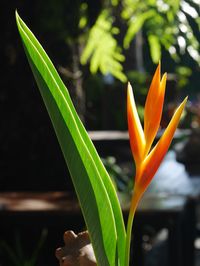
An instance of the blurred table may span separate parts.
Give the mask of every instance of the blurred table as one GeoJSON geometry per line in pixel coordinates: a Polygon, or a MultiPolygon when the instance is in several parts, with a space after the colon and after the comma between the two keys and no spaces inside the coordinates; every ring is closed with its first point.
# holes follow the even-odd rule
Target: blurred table
{"type": "MultiPolygon", "coordinates": [[[[133,255],[135,266],[140,266],[144,265],[142,249],[142,238],[145,226],[151,225],[157,229],[167,228],[169,233],[168,238],[168,254],[170,266],[194,266],[194,260],[195,214],[195,205],[200,199],[200,177],[189,177],[183,165],[176,162],[174,153],[170,152],[162,164],[148,189],[138,207],[134,222],[134,241],[135,251],[133,255]]],[[[67,230],[71,229],[75,231],[83,229],[84,223],[76,197],[70,193],[64,192],[2,192],[0,195],[0,213],[1,229],[5,227],[24,226],[35,224],[33,226],[41,225],[54,224],[59,226],[60,230],[67,230]]],[[[127,199],[122,203],[125,220],[127,219],[130,199],[127,199]]],[[[56,233],[61,238],[62,232],[56,231],[56,233]]]]}
{"type": "MultiPolygon", "coordinates": [[[[145,265],[145,261],[144,250],[142,247],[143,242],[143,237],[146,233],[146,228],[152,228],[158,232],[164,228],[168,230],[168,236],[165,244],[167,249],[167,255],[168,263],[165,265],[176,266],[190,266],[194,265],[194,250],[195,228],[195,201],[186,197],[173,195],[151,195],[147,193],[142,200],[138,208],[137,212],[135,216],[134,227],[134,239],[133,243],[134,247],[133,250],[138,250],[133,256],[133,261],[137,265],[145,265]]],[[[159,258],[162,258],[161,254],[159,258]]]]}
{"type": "MultiPolygon", "coordinates": [[[[168,228],[169,232],[168,246],[169,256],[169,266],[184,266],[192,266],[194,258],[193,249],[190,248],[193,244],[194,236],[192,231],[195,225],[193,201],[189,200],[185,197],[181,196],[170,196],[158,194],[146,193],[139,206],[136,214],[134,226],[134,244],[136,252],[134,256],[134,264],[139,266],[144,265],[142,250],[142,238],[144,226],[149,224],[153,226],[157,229],[164,228],[168,228]]],[[[66,226],[70,226],[70,218],[76,221],[83,223],[83,219],[80,210],[79,205],[76,199],[71,193],[63,192],[8,192],[6,193],[0,193],[0,215],[1,225],[4,226],[8,225],[13,226],[22,222],[38,224],[43,223],[43,225],[47,224],[51,221],[56,220],[61,220],[66,222],[66,226]]],[[[123,206],[125,218],[127,218],[128,206],[123,206]]],[[[66,230],[71,228],[66,228],[66,230]]]]}

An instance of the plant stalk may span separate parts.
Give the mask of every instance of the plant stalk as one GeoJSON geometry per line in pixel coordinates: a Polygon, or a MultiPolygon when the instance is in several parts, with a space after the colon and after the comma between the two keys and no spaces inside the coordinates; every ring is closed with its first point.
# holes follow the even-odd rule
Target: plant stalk
{"type": "Polygon", "coordinates": [[[139,200],[140,196],[139,198],[138,193],[137,194],[135,188],[133,194],[131,201],[130,209],[128,218],[127,229],[126,240],[125,257],[125,262],[124,266],[129,266],[130,258],[130,249],[131,243],[132,229],[133,221],[135,213],[139,200]]]}

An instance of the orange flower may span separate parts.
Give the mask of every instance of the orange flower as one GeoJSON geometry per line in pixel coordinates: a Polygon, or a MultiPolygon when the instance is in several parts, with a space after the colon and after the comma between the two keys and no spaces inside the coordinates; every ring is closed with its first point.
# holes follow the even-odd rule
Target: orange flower
{"type": "Polygon", "coordinates": [[[187,100],[187,96],[177,109],[164,133],[153,149],[150,149],[158,131],[160,124],[164,100],[166,81],[167,77],[166,72],[160,81],[160,64],[159,64],[154,75],[146,100],[144,114],[144,131],[141,125],[137,111],[133,94],[131,85],[128,83],[127,102],[128,126],[132,153],[134,158],[136,167],[135,182],[131,203],[130,208],[127,226],[127,231],[125,255],[125,266],[129,266],[130,249],[132,225],[133,220],[136,208],[141,197],[150,183],[167,151],[169,147],[176,129],[180,120],[181,115],[187,100]]]}
{"type": "Polygon", "coordinates": [[[131,85],[128,83],[127,104],[128,122],[128,126],[130,139],[130,143],[132,151],[136,166],[136,170],[134,192],[137,196],[137,202],[144,192],[148,186],[156,172],[169,147],[178,124],[187,99],[186,97],[177,109],[164,133],[154,148],[150,150],[153,142],[158,131],[160,124],[163,106],[165,91],[166,81],[167,77],[166,72],[160,81],[160,64],[159,64],[154,75],[146,100],[144,114],[144,131],[140,122],[135,103],[131,85]]]}

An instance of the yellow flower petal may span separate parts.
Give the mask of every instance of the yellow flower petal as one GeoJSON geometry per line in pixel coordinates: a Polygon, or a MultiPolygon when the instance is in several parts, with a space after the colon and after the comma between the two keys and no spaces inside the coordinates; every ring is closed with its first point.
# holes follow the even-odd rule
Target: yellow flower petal
{"type": "Polygon", "coordinates": [[[133,94],[131,85],[128,82],[127,101],[127,106],[128,126],[130,140],[130,143],[134,159],[136,164],[140,164],[143,158],[144,151],[145,145],[145,141],[144,134],[140,121],[137,111],[133,94]]]}
{"type": "Polygon", "coordinates": [[[176,129],[180,120],[182,112],[186,103],[187,99],[187,96],[177,109],[172,118],[169,124],[158,143],[157,144],[150,153],[147,157],[143,163],[143,170],[142,168],[143,173],[141,174],[139,187],[140,187],[144,192],[147,187],[151,181],[156,172],[170,145],[176,129]]]}

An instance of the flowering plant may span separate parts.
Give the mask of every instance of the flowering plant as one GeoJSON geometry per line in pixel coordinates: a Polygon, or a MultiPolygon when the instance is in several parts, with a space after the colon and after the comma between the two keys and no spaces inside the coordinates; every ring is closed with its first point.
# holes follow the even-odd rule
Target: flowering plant
{"type": "Polygon", "coordinates": [[[186,100],[186,98],[176,111],[163,135],[155,147],[151,151],[150,149],[159,127],[164,99],[166,73],[160,81],[160,64],[158,67],[153,78],[147,98],[145,106],[144,131],[143,130],[137,112],[131,86],[132,85],[128,84],[127,102],[128,124],[131,147],[136,166],[136,171],[135,182],[131,204],[127,228],[126,232],[123,219],[122,212],[116,191],[108,174],[98,155],[96,150],[76,112],[67,89],[58,74],[51,61],[42,47],[33,34],[16,12],[16,19],[19,32],[21,36],[25,51],[30,65],[45,104],[53,125],[72,179],[93,247],[98,266],[128,266],[132,224],[133,219],[136,208],[141,197],[149,184],[160,164],[170,144],[176,128],[180,119],[186,100]]]}

